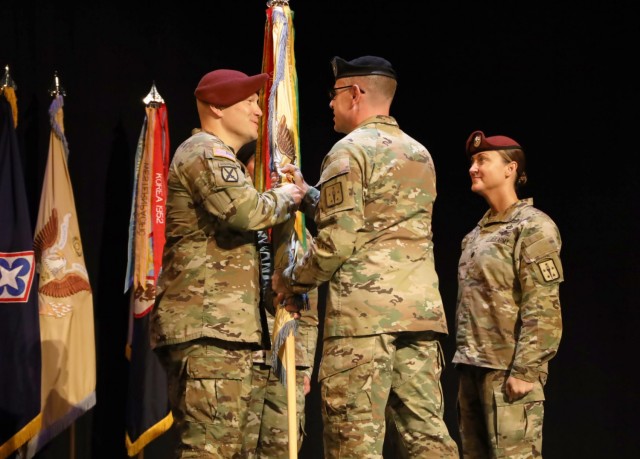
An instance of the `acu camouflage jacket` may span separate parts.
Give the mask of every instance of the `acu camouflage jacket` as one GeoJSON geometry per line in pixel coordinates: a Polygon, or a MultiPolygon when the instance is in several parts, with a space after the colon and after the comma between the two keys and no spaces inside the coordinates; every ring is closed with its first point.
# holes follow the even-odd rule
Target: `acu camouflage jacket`
{"type": "Polygon", "coordinates": [[[463,239],[458,271],[458,293],[456,317],[456,352],[452,362],[510,371],[510,375],[526,381],[546,380],[548,362],[557,352],[562,332],[562,325],[558,286],[563,280],[563,271],[559,257],[561,245],[559,230],[550,217],[534,207],[532,198],[519,201],[500,214],[493,216],[487,211],[476,227],[463,239]]]}
{"type": "Polygon", "coordinates": [[[293,198],[277,189],[259,193],[254,187],[241,162],[237,160],[233,151],[215,136],[202,131],[192,136],[179,146],[172,160],[168,178],[168,192],[166,218],[166,240],[155,305],[151,317],[151,342],[153,347],[183,342],[203,337],[260,344],[261,328],[258,306],[259,300],[259,264],[255,231],[271,227],[290,218],[296,209],[293,198]]]}
{"type": "Polygon", "coordinates": [[[430,154],[425,147],[401,131],[395,119],[389,116],[374,116],[364,121],[360,126],[336,143],[324,159],[321,170],[319,201],[314,209],[318,235],[302,259],[284,271],[282,278],[292,291],[305,291],[329,280],[323,337],[368,335],[404,331],[434,331],[447,334],[447,325],[434,264],[431,223],[436,191],[435,168],[430,154]]]}

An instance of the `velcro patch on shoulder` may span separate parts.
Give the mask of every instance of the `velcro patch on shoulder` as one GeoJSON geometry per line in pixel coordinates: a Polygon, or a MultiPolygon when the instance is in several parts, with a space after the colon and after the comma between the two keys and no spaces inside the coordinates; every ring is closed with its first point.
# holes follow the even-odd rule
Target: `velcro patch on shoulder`
{"type": "Polygon", "coordinates": [[[236,158],[234,154],[226,150],[219,148],[214,148],[213,151],[213,156],[216,157],[221,157],[233,160],[237,159],[236,158]]]}
{"type": "Polygon", "coordinates": [[[523,255],[525,259],[528,263],[535,261],[551,253],[558,251],[558,248],[553,240],[545,237],[543,233],[537,233],[533,235],[523,239],[522,245],[523,255]]]}
{"type": "Polygon", "coordinates": [[[353,186],[348,180],[348,174],[342,174],[323,183],[320,190],[319,215],[321,220],[342,211],[353,209],[355,205],[353,193],[353,186]]]}
{"type": "Polygon", "coordinates": [[[235,166],[227,165],[220,165],[220,171],[222,180],[227,183],[237,183],[239,180],[239,168],[235,166]]]}
{"type": "Polygon", "coordinates": [[[557,257],[552,257],[554,258],[550,258],[538,261],[536,263],[541,273],[542,277],[546,282],[550,282],[561,278],[561,267],[556,264],[557,257]]]}
{"type": "Polygon", "coordinates": [[[343,203],[344,201],[343,183],[340,181],[333,181],[330,183],[328,183],[322,188],[323,200],[326,205],[327,209],[334,207],[343,203]]]}
{"type": "Polygon", "coordinates": [[[327,181],[340,175],[346,174],[350,172],[349,158],[339,158],[326,166],[323,170],[318,184],[322,184],[327,181]]]}
{"type": "Polygon", "coordinates": [[[522,249],[522,255],[525,262],[534,266],[540,281],[549,282],[563,281],[563,270],[559,255],[559,248],[552,238],[545,237],[543,233],[537,233],[523,240],[522,249]]]}

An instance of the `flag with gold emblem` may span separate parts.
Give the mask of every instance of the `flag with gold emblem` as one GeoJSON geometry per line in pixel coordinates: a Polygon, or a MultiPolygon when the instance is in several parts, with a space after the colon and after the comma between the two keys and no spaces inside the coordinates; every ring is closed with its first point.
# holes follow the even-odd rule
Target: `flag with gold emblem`
{"type": "Polygon", "coordinates": [[[32,457],[54,437],[70,427],[73,422],[96,404],[96,359],[94,329],[93,294],[85,264],[83,248],[71,180],[68,167],[69,147],[64,133],[63,112],[63,95],[57,94],[48,109],[51,128],[47,162],[42,188],[34,241],[34,246],[39,277],[38,290],[42,360],[42,429],[28,444],[27,457],[32,457]]]}

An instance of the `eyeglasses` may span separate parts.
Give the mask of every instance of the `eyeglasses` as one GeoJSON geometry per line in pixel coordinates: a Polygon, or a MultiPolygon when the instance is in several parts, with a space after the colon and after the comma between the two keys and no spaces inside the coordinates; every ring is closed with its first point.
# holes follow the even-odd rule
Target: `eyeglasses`
{"type": "Polygon", "coordinates": [[[336,97],[338,89],[339,90],[350,88],[354,86],[357,87],[362,94],[365,94],[365,91],[358,86],[357,84],[352,84],[354,85],[351,85],[340,87],[330,89],[328,93],[330,100],[332,100],[336,97]]]}

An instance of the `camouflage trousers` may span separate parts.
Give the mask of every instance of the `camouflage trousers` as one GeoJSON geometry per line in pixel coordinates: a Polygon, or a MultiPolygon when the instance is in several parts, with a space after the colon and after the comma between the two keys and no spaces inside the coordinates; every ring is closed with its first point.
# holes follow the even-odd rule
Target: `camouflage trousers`
{"type": "MultiPolygon", "coordinates": [[[[247,459],[289,459],[288,413],[287,390],[274,373],[269,365],[254,363],[253,367],[252,394],[250,403],[246,428],[244,433],[247,446],[247,459]]],[[[299,369],[296,373],[296,406],[298,431],[297,436],[297,449],[300,450],[304,436],[305,414],[305,397],[303,391],[303,371],[299,369]]]]}
{"type": "Polygon", "coordinates": [[[490,369],[465,365],[458,365],[459,372],[458,405],[458,419],[463,457],[468,459],[501,458],[523,459],[528,458],[541,458],[543,418],[544,414],[544,380],[536,382],[532,391],[521,399],[509,403],[504,392],[504,386],[508,375],[507,371],[490,369]]]}
{"type": "Polygon", "coordinates": [[[201,339],[187,343],[165,346],[156,350],[167,373],[170,405],[179,437],[179,441],[175,457],[204,459],[225,458],[244,459],[243,440],[248,406],[251,390],[252,351],[247,344],[208,339],[201,339]]]}
{"type": "Polygon", "coordinates": [[[444,404],[440,379],[444,364],[442,350],[436,334],[432,332],[404,332],[360,337],[335,337],[324,340],[322,359],[319,370],[322,412],[324,425],[323,437],[325,458],[382,458],[387,416],[393,424],[398,437],[395,441],[403,451],[403,457],[427,459],[432,458],[459,459],[457,445],[450,436],[443,418],[444,404]]]}

